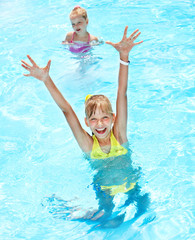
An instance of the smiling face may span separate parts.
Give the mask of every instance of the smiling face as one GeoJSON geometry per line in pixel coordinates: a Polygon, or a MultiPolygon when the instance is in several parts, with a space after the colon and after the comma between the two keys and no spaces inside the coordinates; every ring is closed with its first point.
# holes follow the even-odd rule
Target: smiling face
{"type": "Polygon", "coordinates": [[[110,101],[109,100],[106,96],[102,95],[91,95],[85,102],[85,112],[86,116],[85,121],[86,125],[88,126],[98,139],[105,140],[110,137],[110,132],[112,128],[112,124],[114,123],[115,118],[110,101]]]}
{"type": "Polygon", "coordinates": [[[70,19],[72,26],[74,30],[78,35],[86,33],[86,31],[88,23],[88,19],[85,19],[83,16],[79,15],[73,15],[70,19]]]}
{"type": "Polygon", "coordinates": [[[103,112],[101,108],[99,107],[97,107],[95,111],[89,118],[85,118],[85,122],[88,127],[90,127],[91,130],[95,135],[98,139],[105,139],[108,137],[110,137],[110,133],[112,128],[112,124],[113,124],[115,119],[115,115],[113,113],[109,113],[103,112]]]}

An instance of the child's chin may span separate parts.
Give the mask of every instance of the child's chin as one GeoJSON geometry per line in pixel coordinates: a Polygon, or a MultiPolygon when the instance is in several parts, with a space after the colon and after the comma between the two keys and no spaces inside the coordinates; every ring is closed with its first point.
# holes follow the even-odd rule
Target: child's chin
{"type": "Polygon", "coordinates": [[[102,139],[106,138],[107,135],[106,132],[104,133],[95,133],[95,136],[100,139],[102,139]]]}

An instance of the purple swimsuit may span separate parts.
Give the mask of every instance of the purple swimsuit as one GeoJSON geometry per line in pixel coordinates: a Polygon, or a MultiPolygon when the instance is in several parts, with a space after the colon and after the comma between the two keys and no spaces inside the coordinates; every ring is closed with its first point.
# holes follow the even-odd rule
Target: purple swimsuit
{"type": "Polygon", "coordinates": [[[70,45],[69,48],[70,51],[74,53],[84,53],[90,50],[91,48],[90,44],[89,46],[90,42],[90,34],[88,34],[88,40],[87,44],[86,42],[75,41],[77,42],[73,41],[73,40],[75,33],[75,31],[72,36],[72,38],[70,42],[70,43],[74,43],[74,45],[70,45]]]}

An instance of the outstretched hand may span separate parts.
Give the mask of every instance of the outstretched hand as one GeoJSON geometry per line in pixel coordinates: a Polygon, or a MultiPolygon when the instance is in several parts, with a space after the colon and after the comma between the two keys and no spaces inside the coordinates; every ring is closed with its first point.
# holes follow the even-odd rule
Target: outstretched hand
{"type": "Polygon", "coordinates": [[[125,27],[125,28],[123,37],[121,41],[117,43],[113,43],[109,41],[106,41],[106,43],[112,46],[121,54],[129,56],[128,55],[129,53],[133,47],[142,43],[143,41],[136,42],[136,43],[134,42],[138,37],[141,33],[137,28],[128,38],[127,36],[127,32],[128,26],[125,27]]]}
{"type": "Polygon", "coordinates": [[[26,61],[21,60],[22,64],[22,67],[26,69],[28,72],[29,70],[29,74],[23,74],[23,75],[28,77],[29,76],[35,77],[36,78],[44,82],[49,78],[49,71],[51,63],[51,60],[49,60],[46,66],[47,67],[41,68],[39,67],[29,55],[27,55],[28,58],[32,64],[32,66],[25,62],[26,61]]]}

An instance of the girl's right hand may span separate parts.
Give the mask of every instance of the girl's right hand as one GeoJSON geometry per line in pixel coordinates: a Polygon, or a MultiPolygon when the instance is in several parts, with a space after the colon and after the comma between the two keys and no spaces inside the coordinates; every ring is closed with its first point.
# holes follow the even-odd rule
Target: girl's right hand
{"type": "Polygon", "coordinates": [[[51,60],[49,60],[46,66],[47,67],[41,68],[39,67],[29,55],[27,55],[28,58],[32,64],[32,66],[25,62],[26,61],[21,60],[22,64],[22,67],[26,69],[28,72],[29,70],[29,74],[23,74],[23,75],[28,77],[29,76],[35,77],[36,78],[40,80],[41,81],[46,82],[49,78],[49,71],[51,63],[51,60]]]}
{"type": "Polygon", "coordinates": [[[121,41],[117,43],[113,43],[109,41],[106,41],[106,43],[111,45],[112,46],[121,54],[128,57],[129,53],[133,47],[142,43],[144,41],[134,42],[138,37],[141,33],[137,28],[128,38],[127,36],[127,32],[128,26],[126,26],[124,32],[124,34],[121,41]]]}

